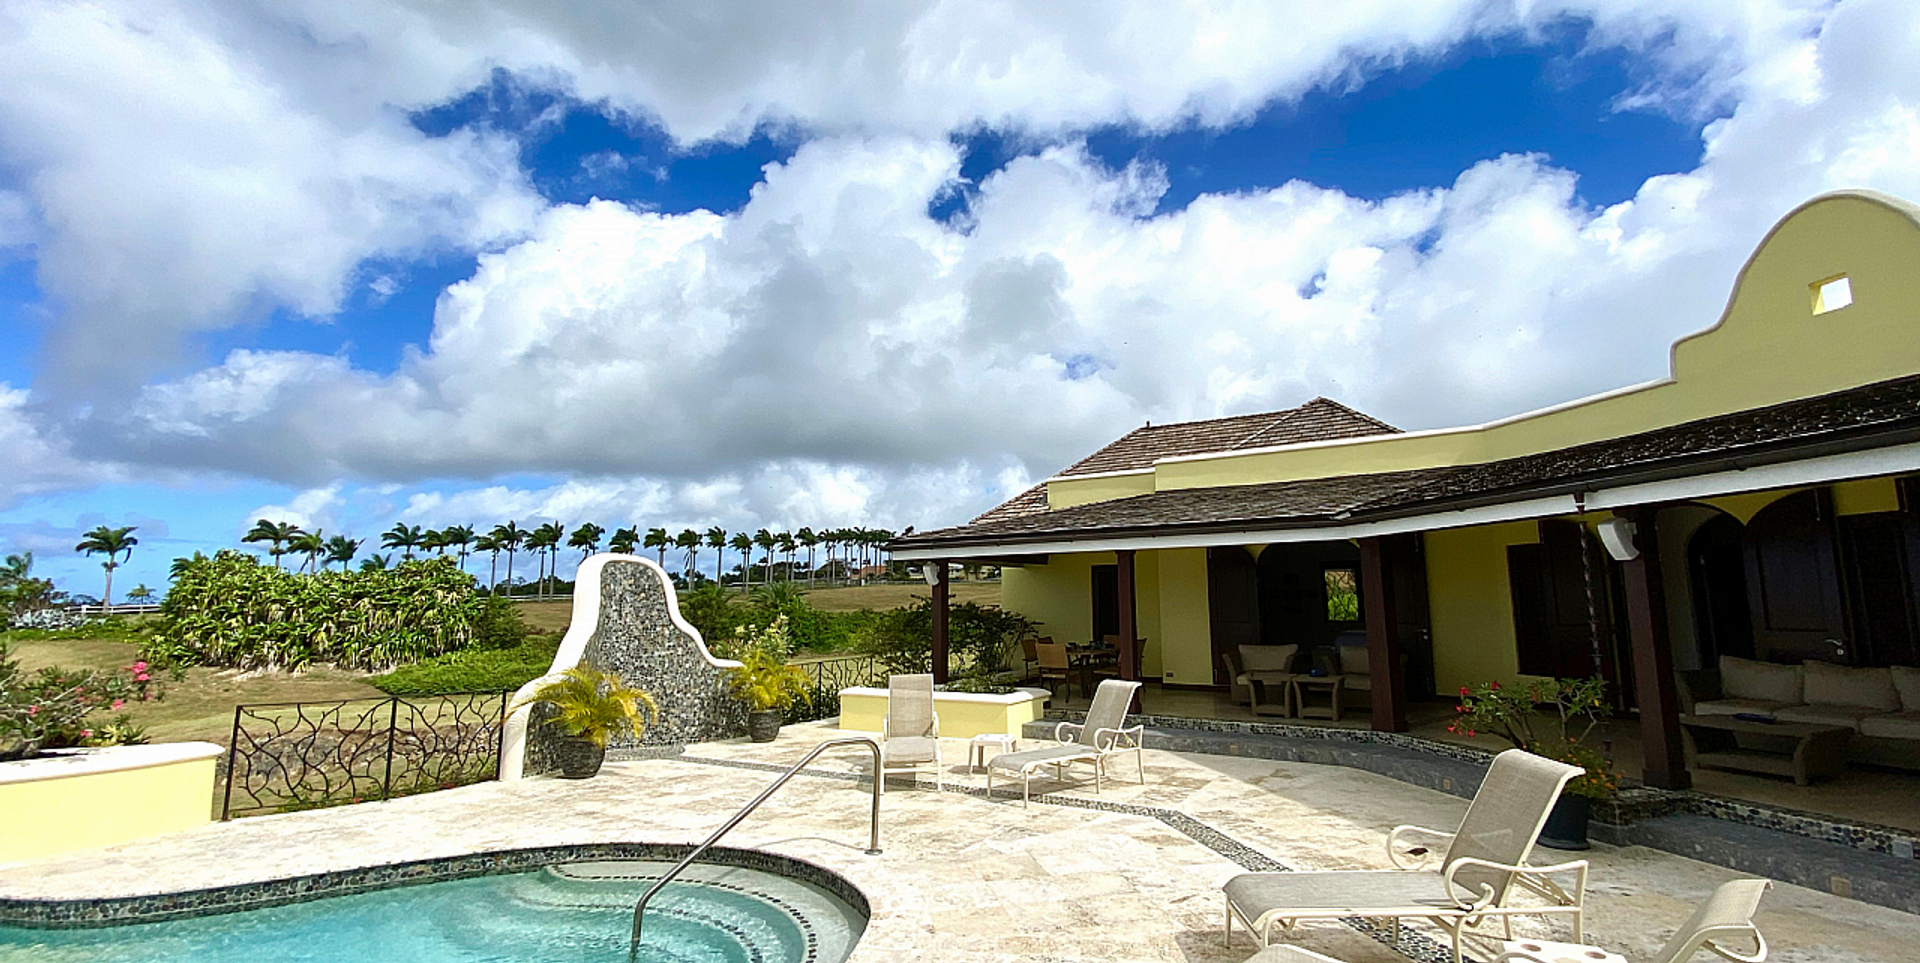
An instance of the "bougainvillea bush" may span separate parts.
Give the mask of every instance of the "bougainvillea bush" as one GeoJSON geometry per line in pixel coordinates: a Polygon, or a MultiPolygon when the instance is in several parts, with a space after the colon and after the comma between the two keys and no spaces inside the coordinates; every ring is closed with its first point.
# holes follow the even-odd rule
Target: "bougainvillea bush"
{"type": "Polygon", "coordinates": [[[477,592],[474,580],[446,558],[405,561],[395,568],[301,574],[284,571],[237,552],[223,551],[213,556],[181,560],[161,611],[163,621],[144,651],[151,657],[172,664],[200,664],[247,668],[294,669],[317,663],[364,669],[387,669],[476,645],[517,644],[521,639],[495,640],[492,636],[519,624],[506,601],[491,599],[477,592]]]}
{"type": "Polygon", "coordinates": [[[1469,736],[1485,733],[1501,737],[1513,746],[1587,770],[1568,784],[1565,792],[1591,798],[1605,798],[1617,790],[1620,780],[1605,752],[1588,741],[1607,714],[1605,699],[1606,682],[1598,677],[1589,679],[1538,678],[1504,688],[1497,681],[1460,689],[1460,702],[1448,731],[1469,736]]]}
{"type": "Polygon", "coordinates": [[[0,639],[0,761],[30,757],[41,750],[81,745],[111,745],[145,741],[139,729],[122,717],[104,722],[95,721],[99,713],[119,710],[129,704],[159,697],[159,689],[151,679],[148,664],[139,661],[118,672],[76,671],[50,667],[35,673],[24,672],[9,655],[5,641],[0,639]]]}

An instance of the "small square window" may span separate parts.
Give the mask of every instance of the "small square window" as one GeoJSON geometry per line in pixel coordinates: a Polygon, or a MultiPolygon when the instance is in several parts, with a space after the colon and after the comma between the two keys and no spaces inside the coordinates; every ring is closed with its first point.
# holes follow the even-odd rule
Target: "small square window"
{"type": "Polygon", "coordinates": [[[1326,568],[1324,572],[1327,620],[1331,622],[1360,622],[1360,601],[1358,593],[1358,571],[1351,568],[1326,568]]]}
{"type": "Polygon", "coordinates": [[[1853,300],[1849,278],[1843,275],[1810,285],[1812,292],[1812,313],[1818,315],[1841,309],[1850,305],[1853,300]]]}

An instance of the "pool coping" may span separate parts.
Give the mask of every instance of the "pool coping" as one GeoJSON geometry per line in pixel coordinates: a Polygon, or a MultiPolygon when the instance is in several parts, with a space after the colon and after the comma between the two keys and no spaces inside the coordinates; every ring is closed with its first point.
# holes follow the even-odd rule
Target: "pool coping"
{"type": "MultiPolygon", "coordinates": [[[[361,867],[171,893],[65,900],[0,897],[0,925],[28,929],[71,929],[98,928],[219,915],[437,882],[519,873],[570,862],[634,860],[676,861],[695,847],[684,843],[610,842],[504,849],[361,867]]],[[[704,853],[702,862],[777,874],[819,887],[871,920],[874,912],[868,897],[845,876],[811,861],[763,850],[716,846],[704,853]]]]}

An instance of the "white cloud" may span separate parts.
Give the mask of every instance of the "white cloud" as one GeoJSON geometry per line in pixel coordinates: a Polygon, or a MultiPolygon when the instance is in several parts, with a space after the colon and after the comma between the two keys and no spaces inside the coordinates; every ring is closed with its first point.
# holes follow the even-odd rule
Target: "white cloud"
{"type": "Polygon", "coordinates": [[[241,516],[235,523],[235,538],[251,529],[257,520],[292,524],[308,531],[324,529],[338,529],[347,502],[342,493],[342,485],[336,484],[298,492],[283,505],[273,504],[259,506],[241,516]]]}
{"type": "Polygon", "coordinates": [[[0,381],[0,508],[7,507],[26,497],[49,492],[77,489],[126,477],[125,469],[118,464],[89,461],[76,457],[64,436],[44,428],[29,405],[29,392],[0,381]]]}

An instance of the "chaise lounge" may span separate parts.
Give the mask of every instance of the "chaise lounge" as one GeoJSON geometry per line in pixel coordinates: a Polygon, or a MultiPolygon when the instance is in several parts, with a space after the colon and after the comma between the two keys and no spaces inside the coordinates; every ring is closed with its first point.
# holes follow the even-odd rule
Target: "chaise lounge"
{"type": "Polygon", "coordinates": [[[1021,777],[1023,785],[1023,806],[1030,804],[1032,774],[1043,766],[1055,766],[1057,776],[1064,778],[1065,766],[1075,762],[1090,762],[1094,768],[1096,793],[1101,791],[1106,761],[1109,757],[1127,752],[1135,753],[1141,781],[1144,785],[1143,724],[1125,728],[1125,715],[1141,683],[1133,681],[1107,680],[1098,686],[1083,724],[1060,723],[1055,730],[1057,745],[996,755],[988,762],[987,783],[988,798],[992,798],[993,780],[996,771],[1021,777]]]}

